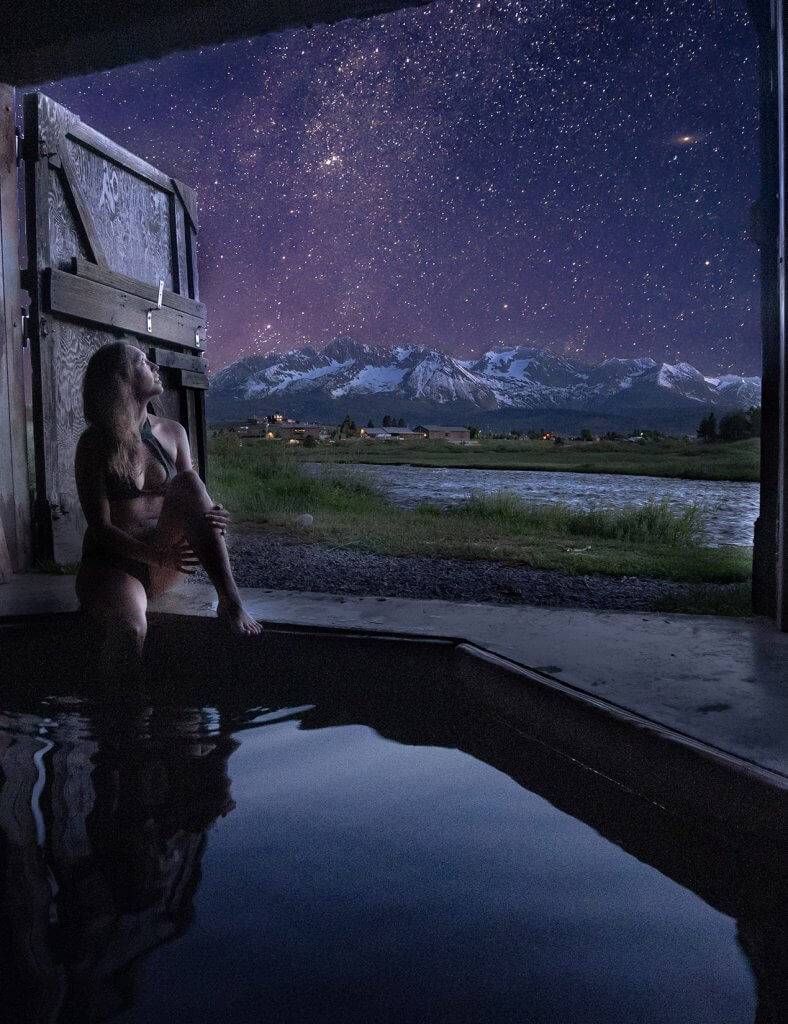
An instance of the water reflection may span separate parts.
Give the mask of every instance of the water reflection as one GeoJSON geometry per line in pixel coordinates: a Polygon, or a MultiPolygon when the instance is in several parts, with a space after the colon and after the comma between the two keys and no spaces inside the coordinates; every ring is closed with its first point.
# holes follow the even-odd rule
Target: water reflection
{"type": "Polygon", "coordinates": [[[232,810],[226,760],[238,744],[211,723],[210,715],[194,709],[132,708],[119,705],[87,711],[55,711],[51,717],[25,713],[0,713],[0,759],[4,779],[0,794],[0,829],[2,852],[2,969],[4,1007],[9,1020],[35,1022],[108,1020],[133,1002],[144,973],[144,957],[158,946],[184,933],[191,923],[193,898],[199,884],[206,833],[214,821],[232,810]]]}
{"type": "MultiPolygon", "coordinates": [[[[784,937],[783,894],[775,878],[744,862],[721,841],[693,833],[629,794],[613,790],[603,778],[564,763],[557,769],[554,755],[463,708],[444,708],[423,700],[384,701],[372,686],[332,696],[317,677],[302,685],[268,682],[265,707],[254,703],[241,687],[216,708],[163,707],[150,704],[48,701],[0,713],[0,863],[2,867],[0,973],[7,1019],[45,1024],[131,1019],[154,1023],[163,1018],[144,1015],[163,975],[150,971],[158,948],[190,933],[209,833],[217,821],[234,810],[227,761],[239,746],[254,752],[270,736],[281,744],[285,728],[342,735],[341,727],[361,724],[398,745],[464,752],[584,823],[641,862],[700,895],[708,905],[736,920],[739,938],[758,981],[758,1024],[778,1024],[782,1003],[784,937]]],[[[213,871],[209,904],[222,905],[227,872],[240,869],[232,858],[213,871]]],[[[262,867],[244,865],[247,872],[290,874],[286,853],[262,867]]],[[[239,787],[267,799],[249,772],[236,769],[239,787]]],[[[311,1021],[332,1020],[316,1005],[311,1021]]],[[[269,853],[278,841],[287,850],[287,837],[270,840],[269,853]]],[[[233,937],[237,920],[222,923],[233,937]]],[[[255,833],[267,823],[253,818],[255,833]]]]}

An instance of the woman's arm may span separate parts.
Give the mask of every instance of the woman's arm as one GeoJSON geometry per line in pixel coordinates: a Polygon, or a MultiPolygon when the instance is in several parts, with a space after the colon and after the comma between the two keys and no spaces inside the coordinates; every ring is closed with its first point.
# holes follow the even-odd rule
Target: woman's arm
{"type": "Polygon", "coordinates": [[[161,565],[162,553],[158,548],[134,537],[111,522],[110,509],[106,489],[103,463],[95,444],[84,433],[77,446],[75,462],[75,474],[78,493],[83,512],[96,543],[107,550],[152,565],[161,565]]]}

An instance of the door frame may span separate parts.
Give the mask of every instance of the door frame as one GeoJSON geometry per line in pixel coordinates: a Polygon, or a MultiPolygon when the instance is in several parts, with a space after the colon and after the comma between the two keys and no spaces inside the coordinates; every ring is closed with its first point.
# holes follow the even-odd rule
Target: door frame
{"type": "MultiPolygon", "coordinates": [[[[754,233],[761,249],[761,315],[763,362],[762,382],[761,509],[754,540],[753,602],[755,610],[774,619],[780,628],[788,632],[788,354],[786,350],[786,225],[788,221],[788,189],[786,185],[785,62],[786,47],[785,0],[747,0],[747,7],[758,38],[761,130],[761,189],[754,216],[754,233]]],[[[14,566],[22,569],[28,563],[30,547],[30,510],[26,490],[24,412],[19,346],[21,342],[17,245],[17,196],[9,155],[16,152],[16,140],[13,119],[14,87],[0,83],[0,104],[3,114],[0,128],[0,243],[2,250],[0,281],[0,451],[11,451],[10,463],[0,461],[0,488],[5,499],[0,505],[0,515],[14,566]],[[9,504],[6,495],[10,489],[14,500],[9,504]]]]}

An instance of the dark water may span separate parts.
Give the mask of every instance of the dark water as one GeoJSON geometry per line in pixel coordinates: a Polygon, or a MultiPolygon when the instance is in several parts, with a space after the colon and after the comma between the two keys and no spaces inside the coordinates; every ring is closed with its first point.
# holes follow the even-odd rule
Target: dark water
{"type": "Polygon", "coordinates": [[[589,473],[506,470],[480,470],[387,465],[326,464],[306,463],[308,473],[351,473],[365,476],[398,505],[409,508],[426,501],[444,506],[457,504],[477,493],[488,495],[497,492],[510,492],[534,504],[565,504],[575,508],[617,508],[667,501],[674,510],[681,511],[692,505],[702,508],[707,541],[712,547],[726,544],[753,545],[753,525],[759,513],[759,484],[746,482],[682,480],[644,476],[589,473]]]}
{"type": "Polygon", "coordinates": [[[773,1005],[769,936],[776,924],[741,887],[720,838],[709,841],[567,761],[553,762],[542,750],[487,720],[456,719],[435,705],[389,708],[300,703],[295,691],[286,707],[194,708],[53,701],[0,713],[0,864],[2,868],[2,1004],[8,1020],[32,1022],[313,1022],[446,1022],[452,1024],[661,1022],[739,1024],[755,1020],[756,1000],[773,1005]]]}

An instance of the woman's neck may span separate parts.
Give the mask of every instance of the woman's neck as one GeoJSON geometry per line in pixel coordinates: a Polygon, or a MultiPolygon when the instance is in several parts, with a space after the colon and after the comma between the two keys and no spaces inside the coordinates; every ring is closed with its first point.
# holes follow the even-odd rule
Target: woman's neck
{"type": "Polygon", "coordinates": [[[147,400],[140,404],[137,413],[137,418],[136,420],[138,429],[141,429],[148,417],[147,404],[147,400]]]}

